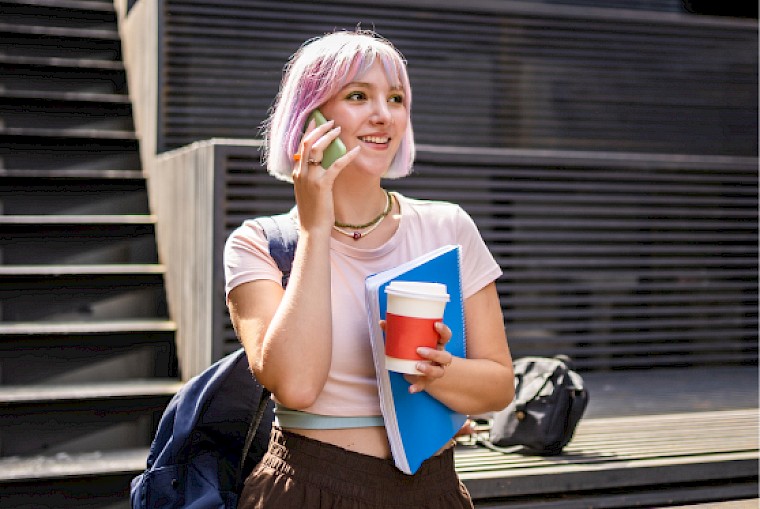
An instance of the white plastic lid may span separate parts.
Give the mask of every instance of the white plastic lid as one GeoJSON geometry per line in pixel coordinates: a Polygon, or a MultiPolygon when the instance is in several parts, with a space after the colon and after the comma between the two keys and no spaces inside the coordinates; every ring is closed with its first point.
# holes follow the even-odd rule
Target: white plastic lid
{"type": "Polygon", "coordinates": [[[391,293],[395,295],[409,298],[426,299],[448,302],[449,298],[446,285],[439,283],[423,282],[401,281],[392,281],[385,289],[385,293],[391,293]]]}

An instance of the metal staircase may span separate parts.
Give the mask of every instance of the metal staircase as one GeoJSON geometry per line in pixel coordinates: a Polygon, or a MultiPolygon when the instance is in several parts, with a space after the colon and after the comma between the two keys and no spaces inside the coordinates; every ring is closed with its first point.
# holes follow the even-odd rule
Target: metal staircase
{"type": "Polygon", "coordinates": [[[143,467],[148,447],[163,408],[179,386],[174,345],[174,324],[167,318],[162,265],[158,264],[154,217],[150,213],[134,129],[113,5],[109,0],[0,0],[0,508],[127,507],[128,480],[143,467]]]}

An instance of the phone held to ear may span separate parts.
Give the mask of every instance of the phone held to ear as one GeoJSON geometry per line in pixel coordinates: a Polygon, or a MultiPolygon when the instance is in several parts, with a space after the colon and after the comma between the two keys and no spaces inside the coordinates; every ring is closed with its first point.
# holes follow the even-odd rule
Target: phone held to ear
{"type": "MultiPolygon", "coordinates": [[[[338,138],[334,139],[324,151],[321,164],[324,169],[328,169],[336,160],[346,154],[347,150],[343,142],[338,138]]],[[[323,114],[316,108],[309,116],[306,122],[307,127],[312,120],[315,120],[316,127],[320,126],[327,122],[327,121],[323,114]]]]}

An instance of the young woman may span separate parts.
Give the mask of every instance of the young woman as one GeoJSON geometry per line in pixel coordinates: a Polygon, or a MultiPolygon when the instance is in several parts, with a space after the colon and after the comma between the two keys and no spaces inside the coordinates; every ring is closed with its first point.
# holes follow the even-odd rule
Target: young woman
{"type": "Polygon", "coordinates": [[[291,213],[300,234],[288,288],[281,288],[281,273],[269,254],[267,240],[255,221],[246,221],[229,237],[225,250],[226,291],[231,317],[257,379],[275,395],[277,422],[267,454],[248,479],[239,505],[244,508],[470,508],[473,504],[454,470],[451,446],[426,461],[413,477],[395,469],[382,419],[364,306],[364,277],[395,266],[446,244],[462,245],[462,273],[468,358],[454,358],[442,348],[452,334],[442,322],[435,325],[440,336],[439,349],[420,349],[419,375],[406,375],[411,391],[425,391],[459,413],[476,414],[503,409],[510,401],[514,392],[512,366],[495,283],[501,272],[469,216],[455,204],[417,200],[384,190],[382,178],[400,178],[410,173],[415,151],[410,115],[412,95],[404,59],[391,43],[371,31],[336,32],[306,42],[286,64],[282,85],[266,127],[265,159],[269,173],[294,184],[296,206],[291,213]],[[327,147],[339,137],[348,151],[325,170],[321,163],[327,147]],[[317,107],[329,121],[320,127],[306,120],[317,107]]]}

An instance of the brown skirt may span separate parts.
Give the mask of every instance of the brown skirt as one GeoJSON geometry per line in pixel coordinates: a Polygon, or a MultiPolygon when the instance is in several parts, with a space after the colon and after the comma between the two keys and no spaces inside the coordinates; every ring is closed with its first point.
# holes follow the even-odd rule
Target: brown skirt
{"type": "Polygon", "coordinates": [[[396,468],[393,461],[357,453],[279,429],[274,427],[267,453],[245,482],[239,505],[239,509],[387,509],[391,508],[438,509],[473,509],[473,504],[466,489],[459,479],[454,469],[453,447],[427,460],[413,476],[407,475],[396,468]]]}

